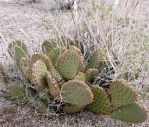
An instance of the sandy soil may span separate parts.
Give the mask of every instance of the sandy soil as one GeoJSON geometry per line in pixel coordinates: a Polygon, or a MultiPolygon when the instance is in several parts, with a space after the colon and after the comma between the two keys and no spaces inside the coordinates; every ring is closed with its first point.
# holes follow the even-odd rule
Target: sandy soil
{"type": "MultiPolygon", "coordinates": [[[[4,55],[7,50],[7,45],[14,40],[19,39],[23,40],[27,44],[31,51],[36,50],[36,45],[42,44],[43,40],[51,37],[51,33],[44,27],[43,23],[40,19],[45,16],[50,15],[51,19],[54,14],[48,10],[54,6],[51,0],[47,0],[48,6],[46,6],[45,1],[39,1],[38,3],[32,4],[28,1],[24,1],[20,0],[16,1],[12,0],[8,1],[9,0],[0,0],[0,61],[6,61],[6,64],[10,62],[10,58],[4,55]]],[[[144,123],[136,125],[132,125],[113,120],[107,116],[105,117],[97,115],[87,112],[82,112],[78,114],[71,115],[67,115],[51,118],[47,118],[38,114],[35,109],[27,105],[15,104],[0,97],[0,126],[9,127],[69,127],[67,126],[76,127],[149,127],[149,120],[144,123]]],[[[149,4],[149,0],[142,0],[140,7],[140,13],[141,14],[137,15],[138,20],[142,21],[145,23],[149,23],[149,10],[148,8],[149,4]]],[[[66,15],[70,16],[69,12],[61,12],[61,14],[65,16],[64,20],[68,19],[66,15]]],[[[4,89],[3,85],[0,83],[0,90],[4,89]]],[[[149,105],[149,101],[145,101],[145,105],[149,105]]],[[[135,13],[133,17],[136,17],[135,13]]],[[[69,21],[64,21],[67,22],[69,21]]]]}

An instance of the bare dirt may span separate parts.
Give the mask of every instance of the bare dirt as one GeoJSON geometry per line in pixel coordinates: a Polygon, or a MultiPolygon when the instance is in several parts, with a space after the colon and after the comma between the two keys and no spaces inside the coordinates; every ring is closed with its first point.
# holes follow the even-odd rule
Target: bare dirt
{"type": "MultiPolygon", "coordinates": [[[[33,4],[26,0],[22,1],[22,0],[18,1],[10,0],[0,0],[0,61],[6,61],[5,64],[11,63],[9,56],[5,55],[7,50],[7,45],[11,42],[17,39],[20,39],[24,41],[30,49],[32,51],[37,49],[37,45],[41,45],[45,39],[50,38],[52,35],[45,27],[43,23],[42,18],[48,15],[51,19],[55,14],[49,10],[53,7],[53,2],[49,1],[38,1],[37,3],[33,4]]],[[[141,124],[135,125],[131,124],[127,124],[116,120],[114,120],[107,116],[101,116],[93,114],[89,112],[83,112],[76,114],[70,115],[66,115],[50,118],[48,118],[37,113],[36,110],[28,105],[21,104],[17,104],[0,97],[0,126],[3,127],[70,127],[68,126],[75,127],[149,127],[149,120],[141,124]]],[[[141,13],[137,17],[140,22],[149,23],[149,0],[142,0],[139,8],[141,13]]],[[[69,12],[60,12],[64,18],[65,22],[68,22],[67,17],[71,15],[69,12]]],[[[147,100],[143,102],[145,106],[149,105],[149,101],[147,100]]],[[[0,90],[5,90],[4,86],[0,83],[0,90]]],[[[134,14],[135,18],[137,16],[134,14]]]]}

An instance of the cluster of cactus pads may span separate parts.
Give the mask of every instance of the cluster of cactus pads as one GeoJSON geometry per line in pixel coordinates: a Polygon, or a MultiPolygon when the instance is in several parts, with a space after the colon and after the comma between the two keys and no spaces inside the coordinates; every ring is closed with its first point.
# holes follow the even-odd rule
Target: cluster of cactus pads
{"type": "MultiPolygon", "coordinates": [[[[104,65],[104,60],[103,55],[99,48],[95,47],[94,51],[90,54],[89,59],[85,60],[83,56],[85,51],[82,44],[76,41],[67,41],[67,43],[60,43],[56,43],[55,41],[45,40],[42,46],[42,51],[40,54],[39,52],[29,56],[28,50],[25,44],[20,41],[16,41],[10,44],[9,43],[8,51],[11,57],[15,60],[20,72],[25,78],[25,87],[24,85],[20,88],[17,86],[9,87],[8,91],[9,91],[11,96],[17,96],[22,99],[22,94],[26,97],[28,101],[34,105],[36,109],[40,112],[44,114],[56,114],[60,112],[69,113],[75,113],[83,110],[87,110],[92,112],[96,114],[109,115],[113,118],[116,119],[131,123],[140,123],[146,120],[147,114],[144,108],[139,105],[135,102],[137,98],[137,93],[134,89],[130,87],[126,81],[117,79],[118,80],[111,80],[108,87],[105,88],[94,82],[95,77],[98,77],[100,68],[104,65]]],[[[1,70],[3,70],[2,67],[1,65],[1,70]]]]}

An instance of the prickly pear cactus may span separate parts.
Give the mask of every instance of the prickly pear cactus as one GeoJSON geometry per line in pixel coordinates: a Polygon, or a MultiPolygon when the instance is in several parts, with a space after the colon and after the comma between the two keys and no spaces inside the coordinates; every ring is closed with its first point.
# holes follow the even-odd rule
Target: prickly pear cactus
{"type": "Polygon", "coordinates": [[[14,41],[14,42],[9,44],[8,47],[8,52],[11,57],[18,62],[22,57],[28,58],[29,56],[28,50],[25,44],[21,41],[17,40],[18,41],[14,41]]]}
{"type": "Polygon", "coordinates": [[[50,52],[49,56],[51,60],[53,65],[55,65],[59,56],[65,51],[65,48],[57,47],[59,48],[55,48],[50,52]]]}
{"type": "Polygon", "coordinates": [[[18,63],[19,70],[21,71],[28,83],[29,82],[33,79],[31,78],[32,76],[31,72],[31,68],[30,64],[29,59],[27,59],[24,57],[22,57],[18,63]]]}
{"type": "Polygon", "coordinates": [[[44,62],[48,70],[50,70],[50,69],[52,65],[52,63],[49,57],[46,55],[42,53],[36,53],[32,55],[31,60],[32,65],[33,64],[38,60],[40,60],[44,62]]]}
{"type": "Polygon", "coordinates": [[[104,89],[98,86],[91,86],[91,89],[93,93],[94,97],[93,102],[91,104],[87,105],[86,109],[94,113],[99,114],[104,114],[102,115],[110,114],[112,110],[112,105],[111,107],[110,99],[106,93],[104,89]]]}
{"type": "Polygon", "coordinates": [[[33,106],[41,113],[48,116],[53,116],[51,115],[55,113],[54,110],[50,109],[48,111],[48,105],[47,105],[40,100],[38,99],[32,98],[30,98],[28,99],[32,106],[33,106]]]}
{"type": "Polygon", "coordinates": [[[88,69],[85,73],[85,77],[87,82],[91,84],[92,83],[93,83],[95,76],[98,76],[99,72],[97,69],[88,69]]]}
{"type": "Polygon", "coordinates": [[[113,113],[111,115],[112,118],[121,120],[122,121],[130,123],[140,123],[144,122],[147,118],[147,114],[146,110],[142,107],[135,103],[125,106],[123,106],[113,111],[113,113]]]}
{"type": "Polygon", "coordinates": [[[18,65],[20,70],[24,75],[25,73],[26,72],[29,65],[28,63],[30,62],[24,57],[22,57],[19,62],[18,65]]]}
{"type": "Polygon", "coordinates": [[[100,49],[96,47],[95,46],[96,49],[95,50],[91,55],[89,61],[88,61],[86,66],[86,70],[92,68],[92,69],[97,68],[98,70],[101,66],[102,68],[102,66],[104,63],[104,61],[102,53],[100,49]]]}
{"type": "Polygon", "coordinates": [[[60,85],[62,85],[65,81],[64,80],[57,70],[52,66],[50,69],[50,71],[52,75],[57,81],[59,84],[60,85]]]}
{"type": "Polygon", "coordinates": [[[57,61],[56,67],[58,71],[62,76],[64,79],[69,80],[74,78],[77,74],[79,70],[80,65],[82,58],[81,58],[82,56],[75,51],[71,50],[67,50],[67,51],[62,53],[59,57],[57,61]]]}
{"type": "Polygon", "coordinates": [[[10,86],[6,89],[8,89],[8,92],[13,99],[20,101],[26,101],[27,100],[26,96],[26,92],[24,88],[19,86],[10,86]]]}
{"type": "Polygon", "coordinates": [[[69,50],[70,49],[78,50],[79,49],[83,55],[84,53],[84,47],[83,43],[82,43],[77,40],[70,39],[68,46],[69,50]]]}
{"type": "Polygon", "coordinates": [[[47,70],[46,65],[40,60],[36,61],[33,65],[32,70],[32,83],[36,85],[38,87],[36,88],[42,89],[46,87],[46,82],[45,78],[47,70]]]}
{"type": "Polygon", "coordinates": [[[128,105],[135,102],[137,98],[137,95],[136,91],[135,91],[128,85],[126,84],[128,83],[120,80],[115,80],[117,81],[113,81],[110,85],[110,87],[109,91],[110,89],[111,98],[111,102],[113,107],[116,108],[123,106],[128,105]]]}
{"type": "Polygon", "coordinates": [[[54,115],[57,113],[76,113],[85,109],[90,111],[96,114],[111,115],[112,118],[121,120],[126,122],[133,123],[139,123],[144,121],[147,119],[147,115],[146,111],[142,107],[135,103],[137,97],[137,93],[128,84],[128,83],[122,80],[114,80],[105,76],[110,76],[116,71],[109,72],[107,68],[104,70],[103,68],[107,67],[108,61],[105,65],[104,58],[106,58],[103,53],[97,45],[94,46],[94,50],[90,49],[78,41],[63,36],[54,40],[47,40],[43,42],[42,49],[42,53],[34,53],[31,57],[28,53],[26,45],[21,41],[16,41],[8,45],[8,51],[10,55],[16,62],[19,67],[17,72],[14,77],[9,76],[5,72],[3,67],[0,63],[0,72],[1,76],[6,76],[9,80],[9,77],[12,79],[7,82],[9,83],[13,80],[18,80],[22,82],[23,87],[17,86],[13,86],[7,87],[9,95],[16,99],[21,101],[25,99],[24,98],[40,112],[43,114],[54,115]],[[101,79],[105,81],[101,83],[101,79]]]}
{"type": "Polygon", "coordinates": [[[56,45],[53,40],[45,40],[42,46],[42,49],[43,53],[47,55],[48,56],[50,56],[51,52],[55,47],[56,49],[56,45]]]}
{"type": "Polygon", "coordinates": [[[82,106],[84,106],[92,102],[93,100],[93,94],[89,86],[83,82],[81,81],[75,80],[71,80],[62,85],[61,91],[62,101],[68,103],[69,103],[73,105],[82,106]]]}
{"type": "Polygon", "coordinates": [[[85,82],[86,81],[85,76],[86,75],[82,72],[79,72],[74,79],[77,80],[85,82]]]}
{"type": "Polygon", "coordinates": [[[70,113],[68,114],[74,113],[81,112],[79,111],[83,110],[84,106],[80,106],[67,104],[68,105],[64,105],[63,109],[62,109],[64,113],[70,113]]]}
{"type": "Polygon", "coordinates": [[[48,70],[46,73],[46,79],[49,89],[49,94],[54,97],[57,97],[59,95],[60,91],[60,90],[59,86],[57,82],[50,72],[48,70]]]}

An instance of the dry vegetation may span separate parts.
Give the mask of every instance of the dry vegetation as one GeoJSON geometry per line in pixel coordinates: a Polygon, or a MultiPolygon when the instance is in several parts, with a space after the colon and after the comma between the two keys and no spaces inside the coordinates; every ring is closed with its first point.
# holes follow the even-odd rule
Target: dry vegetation
{"type": "MultiPolygon", "coordinates": [[[[0,24],[0,59],[6,67],[12,62],[6,51],[9,43],[17,39],[23,40],[29,48],[31,53],[35,51],[40,51],[40,46],[46,38],[58,38],[62,35],[77,39],[86,44],[91,45],[98,43],[108,59],[106,59],[116,71],[115,75],[111,75],[113,79],[126,72],[130,72],[132,77],[139,72],[139,78],[131,83],[139,91],[140,95],[138,102],[144,105],[149,110],[148,92],[149,78],[148,76],[149,72],[149,36],[148,38],[149,30],[148,26],[149,20],[149,9],[147,9],[149,2],[144,0],[126,0],[121,2],[118,6],[111,6],[111,2],[107,1],[103,4],[98,1],[93,0],[80,2],[77,10],[55,10],[56,3],[55,5],[53,0],[46,0],[40,1],[34,4],[30,3],[27,1],[13,1],[13,0],[6,2],[0,0],[0,15],[1,19],[0,24]],[[121,63],[118,65],[116,64],[117,60],[121,63]]],[[[52,118],[48,118],[39,114],[35,109],[28,104],[19,104],[5,99],[1,97],[4,93],[0,92],[0,125],[4,126],[33,127],[51,126],[58,127],[65,127],[69,126],[80,127],[128,127],[149,127],[149,122],[148,120],[144,123],[136,125],[128,124],[113,120],[108,117],[98,116],[88,112],[81,113],[73,115],[65,115],[52,118]]],[[[5,90],[5,86],[0,83],[0,90],[5,90]]]]}

